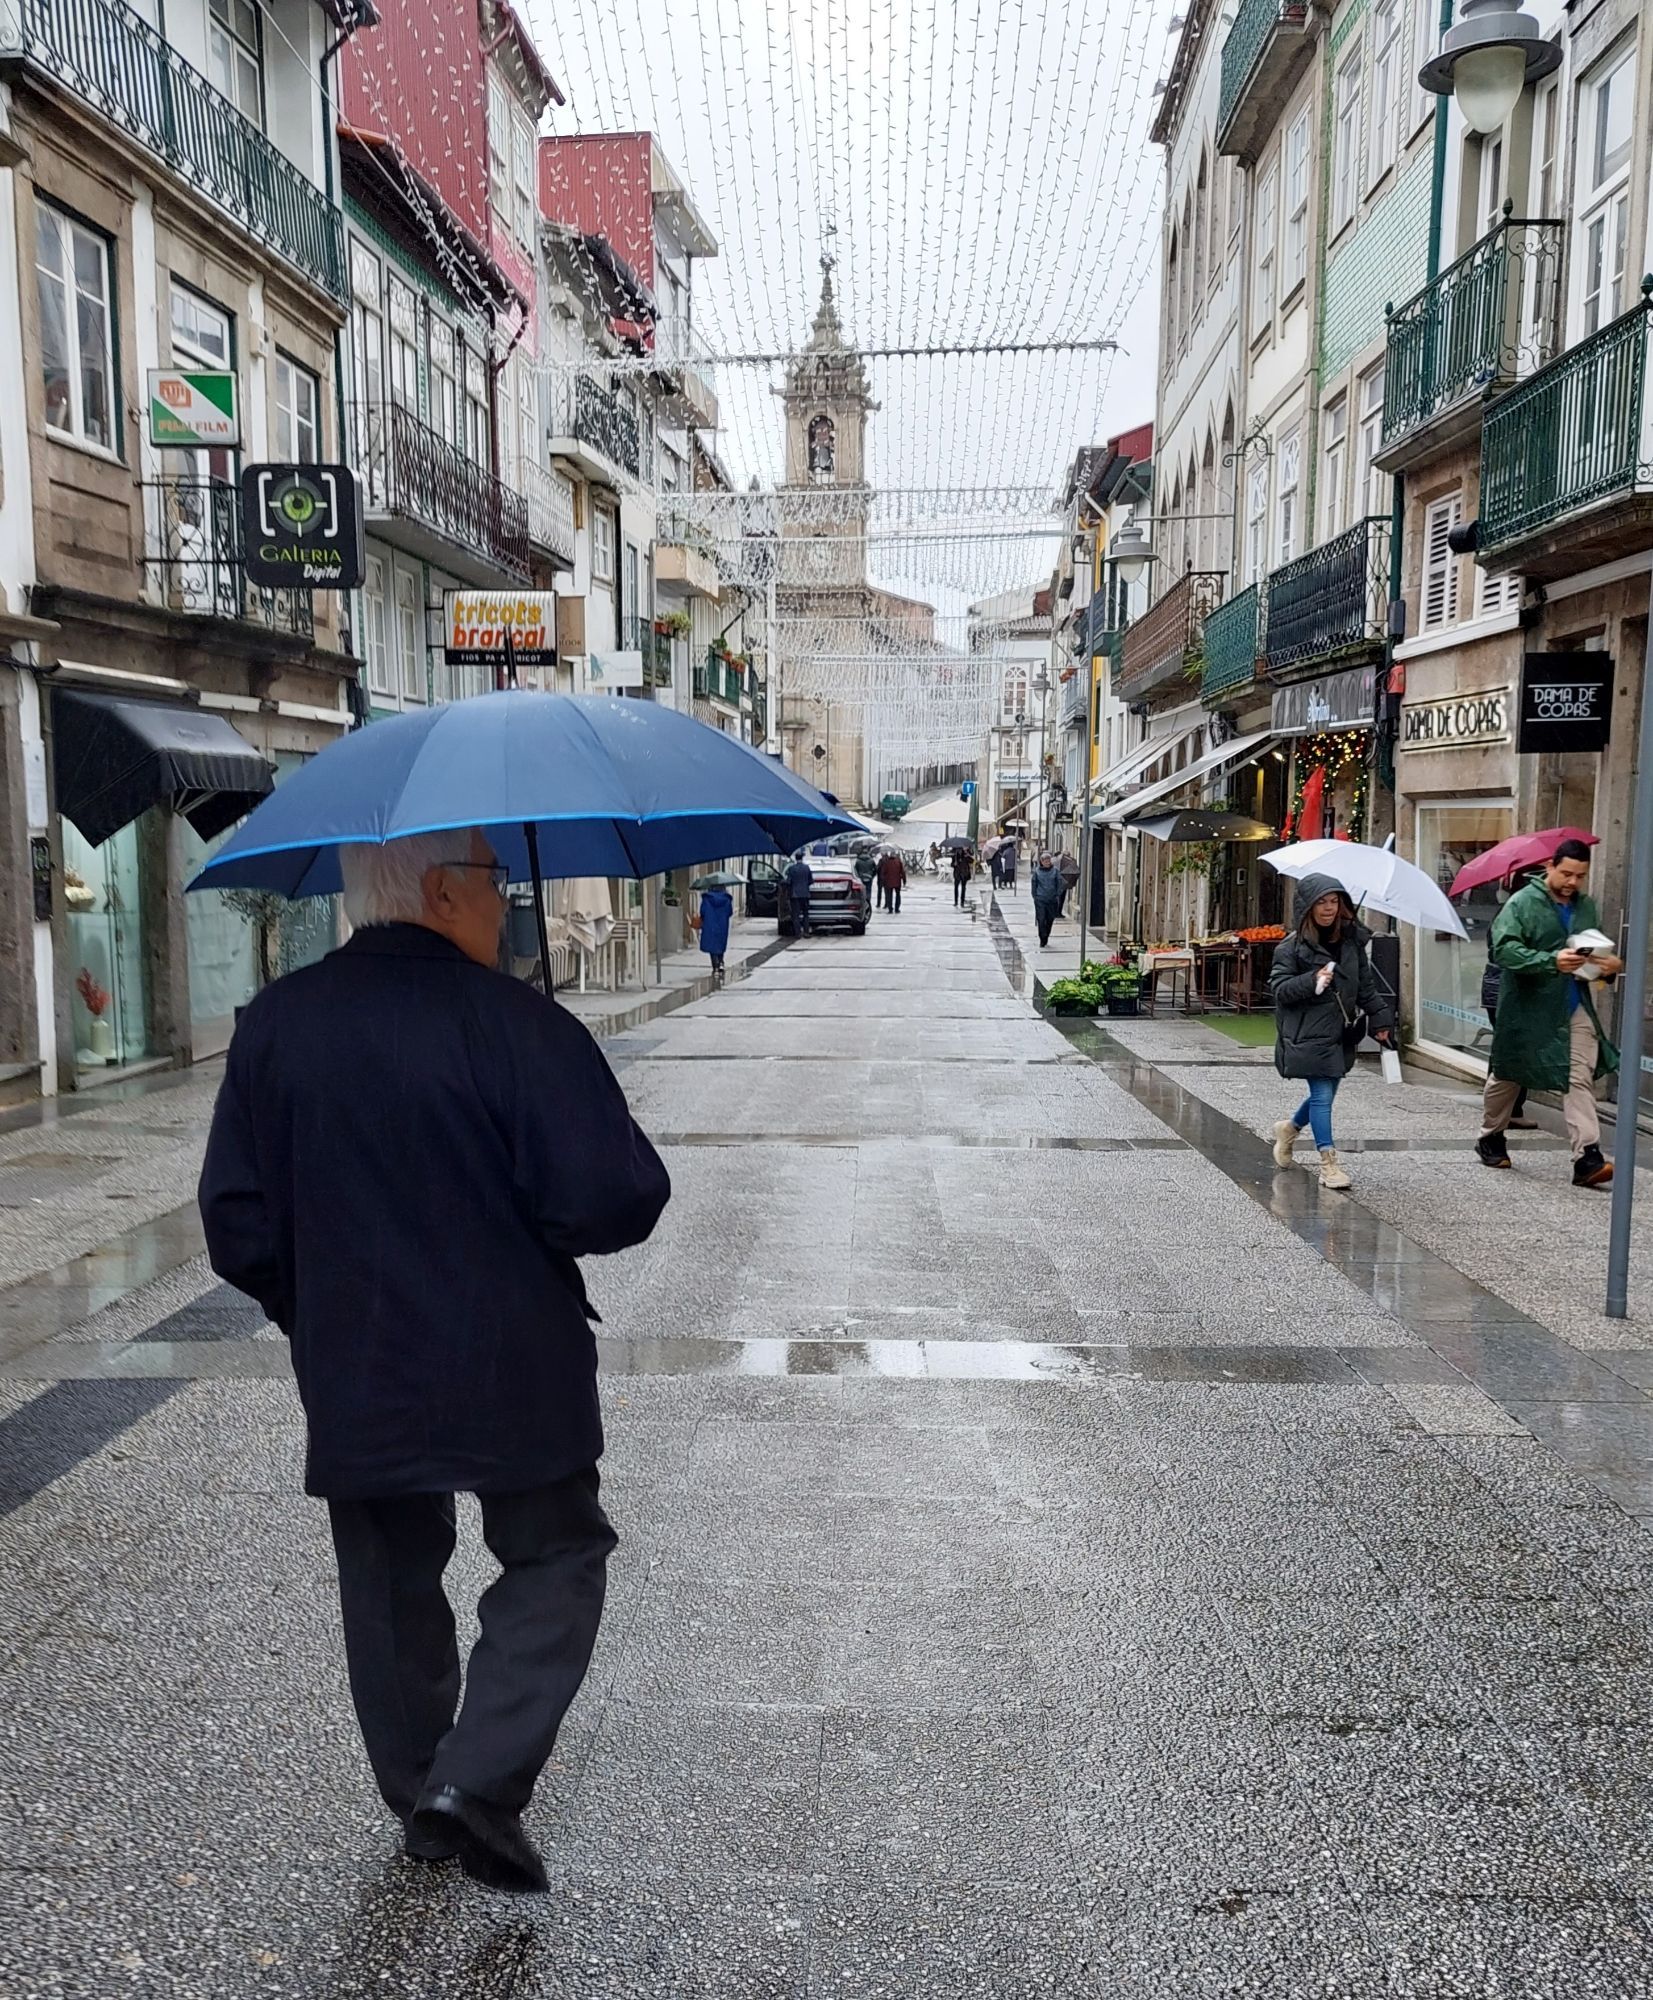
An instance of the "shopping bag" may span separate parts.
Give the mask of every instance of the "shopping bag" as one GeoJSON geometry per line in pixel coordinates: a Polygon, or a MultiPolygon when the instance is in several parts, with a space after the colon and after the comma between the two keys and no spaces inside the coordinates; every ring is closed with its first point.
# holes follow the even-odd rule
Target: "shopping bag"
{"type": "Polygon", "coordinates": [[[1398,1051],[1389,1047],[1382,1047],[1380,1051],[1380,1063],[1383,1082],[1387,1084],[1400,1084],[1403,1080],[1401,1060],[1398,1051]]]}

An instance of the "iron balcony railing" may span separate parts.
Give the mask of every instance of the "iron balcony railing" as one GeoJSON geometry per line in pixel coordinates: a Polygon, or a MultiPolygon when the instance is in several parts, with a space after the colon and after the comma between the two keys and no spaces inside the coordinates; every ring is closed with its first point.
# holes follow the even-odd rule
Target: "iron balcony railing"
{"type": "Polygon", "coordinates": [[[1307,14],[1306,0],[1243,0],[1222,47],[1217,133],[1219,145],[1232,121],[1244,91],[1271,36],[1282,22],[1300,26],[1307,14]]]}
{"type": "Polygon", "coordinates": [[[1261,592],[1254,584],[1211,611],[1205,622],[1201,694],[1209,702],[1251,683],[1257,677],[1261,631],[1261,592]]]}
{"type": "Polygon", "coordinates": [[[357,451],[357,469],[367,509],[409,519],[514,577],[526,580],[530,570],[527,501],[400,404],[371,403],[352,405],[353,434],[357,451]]]}
{"type": "Polygon", "coordinates": [[[1485,550],[1518,540],[1591,503],[1653,481],[1646,426],[1647,345],[1653,317],[1653,278],[1644,279],[1641,301],[1490,405],[1483,428],[1480,492],[1480,547],[1485,550]]]}
{"type": "Polygon", "coordinates": [[[219,479],[169,478],[141,483],[145,516],[145,571],[156,583],[168,608],[190,614],[254,623],[271,631],[307,638],[313,636],[313,592],[265,589],[247,583],[238,485],[219,479]]]}
{"type": "Polygon", "coordinates": [[[575,383],[572,434],[601,453],[614,464],[635,478],[639,475],[640,460],[638,423],[635,413],[588,376],[580,376],[575,383]]]}
{"type": "Polygon", "coordinates": [[[1558,344],[1563,224],[1558,221],[1514,219],[1506,203],[1505,219],[1414,297],[1388,315],[1382,441],[1385,448],[1429,422],[1435,416],[1497,384],[1532,372],[1552,358],[1558,344]]]}
{"type": "Polygon", "coordinates": [[[655,630],[651,619],[640,615],[628,615],[619,620],[622,649],[641,653],[645,686],[670,686],[672,677],[671,638],[655,630]]]}
{"type": "Polygon", "coordinates": [[[553,558],[570,566],[575,562],[577,542],[574,486],[564,474],[526,460],[523,467],[529,538],[532,545],[551,554],[553,558]]]}
{"type": "Polygon", "coordinates": [[[697,695],[719,700],[737,707],[741,704],[745,690],[745,679],[741,671],[714,656],[696,666],[694,677],[694,691],[697,695]]]}
{"type": "Polygon", "coordinates": [[[1272,675],[1383,644],[1389,583],[1389,520],[1371,516],[1271,573],[1266,582],[1266,659],[1272,675]]]}
{"type": "Polygon", "coordinates": [[[1226,579],[1223,573],[1188,571],[1171,586],[1151,608],[1127,627],[1114,658],[1116,693],[1126,702],[1136,702],[1177,675],[1199,667],[1205,619],[1221,600],[1226,579]]]}
{"type": "Polygon", "coordinates": [[[248,231],[341,303],[347,298],[340,212],[245,116],[124,0],[7,0],[0,8],[0,58],[20,59],[52,78],[159,158],[179,179],[210,197],[248,231]]]}
{"type": "Polygon", "coordinates": [[[1061,683],[1061,700],[1059,710],[1059,725],[1064,726],[1083,720],[1089,708],[1089,692],[1092,668],[1088,658],[1072,670],[1069,677],[1061,683]]]}

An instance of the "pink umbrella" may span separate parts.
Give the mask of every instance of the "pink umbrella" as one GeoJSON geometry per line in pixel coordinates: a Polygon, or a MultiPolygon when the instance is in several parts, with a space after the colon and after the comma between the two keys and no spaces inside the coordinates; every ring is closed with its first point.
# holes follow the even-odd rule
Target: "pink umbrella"
{"type": "Polygon", "coordinates": [[[1561,827],[1512,837],[1495,845],[1463,867],[1452,882],[1447,895],[1455,898],[1486,884],[1501,881],[1520,870],[1551,861],[1561,840],[1578,840],[1592,846],[1598,843],[1598,837],[1587,830],[1574,827],[1561,827]]]}

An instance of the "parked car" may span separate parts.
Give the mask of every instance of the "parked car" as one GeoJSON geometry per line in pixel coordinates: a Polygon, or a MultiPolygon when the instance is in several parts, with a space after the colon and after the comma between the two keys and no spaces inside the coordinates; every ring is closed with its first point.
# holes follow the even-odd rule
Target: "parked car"
{"type": "MultiPolygon", "coordinates": [[[[858,936],[865,933],[870,911],[870,894],[847,857],[810,855],[804,857],[811,871],[812,885],[809,906],[810,929],[845,929],[858,936]]],[[[783,875],[778,882],[777,926],[782,935],[793,935],[790,895],[783,875]]]]}

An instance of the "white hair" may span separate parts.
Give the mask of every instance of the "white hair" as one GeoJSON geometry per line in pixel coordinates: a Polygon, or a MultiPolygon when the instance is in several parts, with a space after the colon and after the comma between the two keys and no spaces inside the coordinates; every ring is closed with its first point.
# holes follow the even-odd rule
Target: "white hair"
{"type": "Polygon", "coordinates": [[[421,920],[424,914],[423,879],[429,869],[450,863],[470,861],[473,851],[473,829],[461,828],[414,835],[379,843],[354,843],[340,847],[345,915],[353,929],[421,920]]]}

